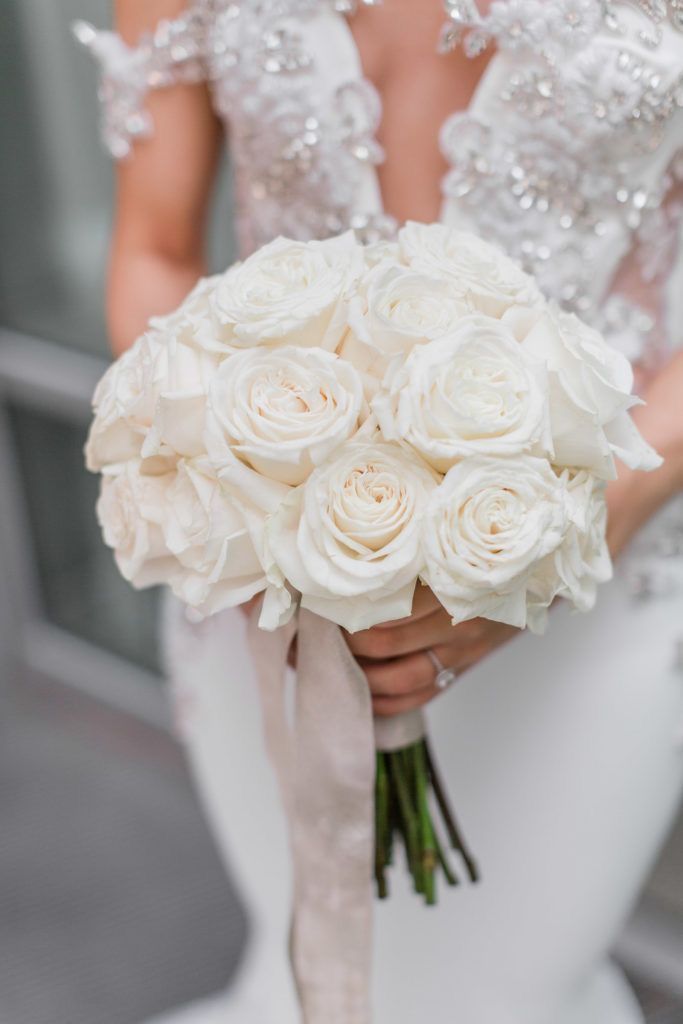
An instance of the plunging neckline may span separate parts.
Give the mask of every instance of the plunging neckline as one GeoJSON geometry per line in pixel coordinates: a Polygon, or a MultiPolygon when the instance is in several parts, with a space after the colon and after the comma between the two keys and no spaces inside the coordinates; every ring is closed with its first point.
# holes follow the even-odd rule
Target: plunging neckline
{"type": "MultiPolygon", "coordinates": [[[[341,30],[345,34],[348,47],[352,57],[358,82],[371,91],[376,98],[378,114],[376,126],[372,137],[377,151],[384,152],[377,137],[384,113],[384,99],[379,90],[365,72],[360,49],[350,23],[350,14],[334,9],[334,16],[341,30]]],[[[443,152],[441,140],[445,127],[455,115],[473,115],[481,96],[487,88],[501,59],[501,52],[493,43],[494,49],[475,86],[467,104],[462,107],[456,107],[448,113],[438,128],[437,132],[439,149],[443,152]]],[[[374,176],[379,212],[384,216],[390,216],[385,203],[377,167],[371,168],[374,176]]],[[[440,193],[438,221],[444,222],[447,200],[443,190],[443,183],[448,173],[448,169],[439,182],[440,193]]],[[[442,57],[445,61],[449,55],[445,52],[442,57]]],[[[438,40],[434,40],[436,50],[438,40]]]]}

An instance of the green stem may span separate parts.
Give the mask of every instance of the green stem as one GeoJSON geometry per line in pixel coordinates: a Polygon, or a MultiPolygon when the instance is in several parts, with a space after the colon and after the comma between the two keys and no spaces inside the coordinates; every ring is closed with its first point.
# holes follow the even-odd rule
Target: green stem
{"type": "Polygon", "coordinates": [[[438,772],[428,741],[426,739],[424,745],[431,784],[447,830],[452,847],[459,852],[466,866],[471,882],[476,884],[480,879],[478,868],[474,859],[468,849],[460,832],[453,812],[451,808],[438,772]]]}
{"type": "Polygon", "coordinates": [[[389,754],[389,762],[392,780],[394,782],[403,826],[410,869],[416,884],[416,891],[421,892],[420,877],[418,839],[418,827],[411,804],[409,788],[407,784],[399,751],[389,754]]]}
{"type": "Polygon", "coordinates": [[[428,777],[423,744],[419,743],[412,748],[417,803],[420,827],[420,859],[422,867],[423,889],[427,904],[432,906],[436,902],[435,879],[435,871],[438,861],[437,857],[435,837],[428,800],[428,777]]]}
{"type": "Polygon", "coordinates": [[[457,886],[459,882],[449,863],[444,849],[440,839],[435,830],[434,838],[435,840],[437,859],[449,886],[457,886]]]}
{"type": "Polygon", "coordinates": [[[387,871],[392,862],[395,839],[400,836],[404,844],[415,891],[423,896],[428,905],[436,903],[437,871],[441,870],[448,886],[458,885],[458,880],[448,861],[447,853],[440,840],[432,813],[431,793],[433,793],[451,844],[461,855],[473,882],[478,879],[477,867],[461,836],[427,743],[421,741],[399,751],[379,752],[376,759],[375,848],[375,876],[379,898],[385,898],[389,893],[387,871]]]}
{"type": "Polygon", "coordinates": [[[388,888],[386,878],[385,869],[387,862],[388,847],[391,842],[391,830],[388,818],[389,791],[385,755],[378,751],[376,762],[376,790],[375,813],[376,846],[375,855],[375,874],[379,898],[384,899],[388,897],[388,888]]]}

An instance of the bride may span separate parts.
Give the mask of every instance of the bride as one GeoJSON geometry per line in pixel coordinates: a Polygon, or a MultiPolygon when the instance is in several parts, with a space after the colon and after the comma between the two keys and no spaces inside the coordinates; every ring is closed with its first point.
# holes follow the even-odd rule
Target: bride
{"type": "MultiPolygon", "coordinates": [[[[425,910],[396,876],[391,899],[375,908],[375,1022],[391,1024],[637,1024],[643,1016],[608,954],[675,814],[683,778],[683,354],[674,351],[683,329],[669,313],[683,188],[683,2],[677,0],[425,0],[240,0],[117,0],[119,36],[79,24],[77,33],[103,63],[104,140],[120,162],[108,312],[114,348],[119,353],[144,329],[150,315],[173,309],[203,272],[204,223],[220,145],[227,134],[235,168],[237,221],[242,255],[279,234],[303,238],[328,236],[352,226],[364,240],[382,238],[408,218],[462,226],[502,245],[538,277],[544,291],[600,328],[637,363],[648,404],[636,412],[641,432],[666,457],[663,468],[645,477],[623,470],[609,489],[610,544],[619,566],[592,615],[576,617],[559,607],[542,639],[481,619],[454,627],[426,590],[417,598],[411,619],[348,637],[367,676],[378,716],[425,705],[444,772],[484,872],[482,885],[443,892],[437,909],[425,910]],[[461,678],[440,699],[431,652],[461,678]]],[[[230,872],[237,881],[251,916],[250,939],[236,986],[196,1020],[246,1024],[293,1024],[298,1018],[286,954],[289,909],[288,854],[282,811],[261,735],[257,694],[239,610],[194,626],[170,603],[165,622],[169,671],[197,785],[230,872]]],[[[355,1024],[340,1008],[330,1007],[326,1020],[355,1024]]]]}

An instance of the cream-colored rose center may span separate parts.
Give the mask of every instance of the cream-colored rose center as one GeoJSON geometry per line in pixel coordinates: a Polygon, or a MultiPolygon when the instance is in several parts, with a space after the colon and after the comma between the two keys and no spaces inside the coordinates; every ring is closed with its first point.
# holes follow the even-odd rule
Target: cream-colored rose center
{"type": "Polygon", "coordinates": [[[253,380],[249,397],[249,406],[256,431],[262,430],[266,424],[282,429],[293,426],[293,421],[306,420],[305,425],[313,429],[313,420],[323,419],[334,415],[338,407],[337,400],[324,383],[303,373],[294,376],[291,370],[280,367],[269,371],[253,380]]]}
{"type": "Polygon", "coordinates": [[[449,511],[445,519],[446,535],[441,538],[445,548],[451,547],[466,561],[475,566],[504,553],[523,528],[528,512],[526,505],[515,492],[507,488],[488,487],[470,496],[457,508],[449,511]]]}
{"type": "Polygon", "coordinates": [[[390,543],[400,532],[404,525],[408,498],[406,489],[395,472],[380,465],[370,463],[365,466],[355,468],[346,476],[340,491],[332,500],[332,519],[339,530],[351,541],[376,551],[390,543]]]}
{"type": "Polygon", "coordinates": [[[388,299],[379,309],[380,315],[397,327],[409,330],[426,329],[447,322],[454,321],[460,311],[460,306],[455,302],[443,296],[414,294],[406,297],[396,296],[388,299]]]}
{"type": "Polygon", "coordinates": [[[524,374],[515,366],[498,358],[473,358],[471,354],[456,358],[441,370],[431,389],[429,400],[433,404],[434,418],[444,426],[455,428],[460,437],[467,438],[486,436],[495,437],[508,432],[518,421],[523,412],[524,402],[528,387],[524,374]]]}

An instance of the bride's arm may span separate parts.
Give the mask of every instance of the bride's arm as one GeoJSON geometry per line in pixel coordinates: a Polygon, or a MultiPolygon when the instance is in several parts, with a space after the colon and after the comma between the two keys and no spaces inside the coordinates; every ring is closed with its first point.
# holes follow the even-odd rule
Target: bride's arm
{"type": "MultiPolygon", "coordinates": [[[[434,684],[435,670],[426,650],[431,648],[443,664],[462,673],[518,633],[511,627],[479,618],[453,627],[448,614],[428,589],[418,587],[412,617],[348,636],[349,645],[366,672],[373,696],[373,708],[377,715],[393,715],[425,704],[440,693],[434,684]]],[[[618,555],[641,526],[672,497],[683,490],[683,352],[679,352],[651,382],[645,395],[648,404],[637,409],[634,417],[645,439],[663,455],[664,463],[657,471],[645,474],[620,467],[619,478],[608,486],[609,523],[608,538],[612,555],[618,555]]]]}
{"type": "MultiPolygon", "coordinates": [[[[146,102],[155,124],[152,138],[137,143],[131,156],[117,164],[116,210],[109,271],[107,309],[112,348],[117,355],[127,348],[145,328],[150,316],[170,311],[178,305],[204,271],[204,224],[219,152],[221,129],[212,111],[207,88],[201,84],[179,84],[152,92],[146,102]]],[[[154,28],[161,19],[177,17],[188,0],[116,0],[116,27],[128,44],[133,45],[143,32],[154,28]]]]}

